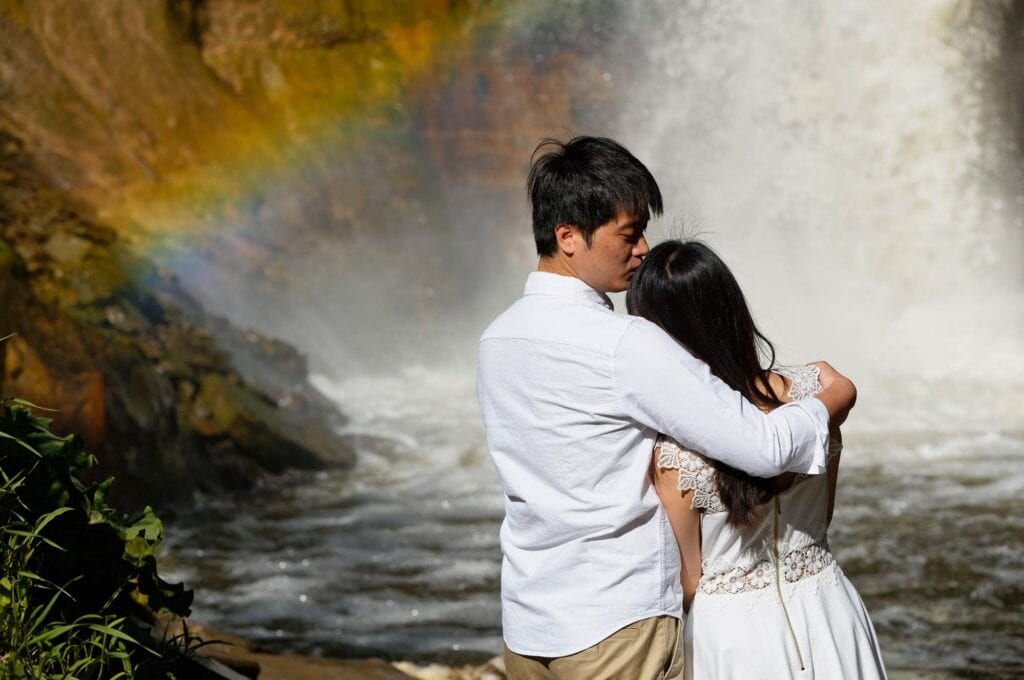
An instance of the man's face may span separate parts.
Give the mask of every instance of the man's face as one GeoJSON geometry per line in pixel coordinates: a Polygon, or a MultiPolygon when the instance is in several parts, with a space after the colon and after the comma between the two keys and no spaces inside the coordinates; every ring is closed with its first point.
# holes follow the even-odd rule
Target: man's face
{"type": "Polygon", "coordinates": [[[579,246],[573,256],[573,267],[578,277],[599,292],[612,293],[626,290],[635,271],[641,265],[641,259],[649,250],[644,234],[647,224],[646,219],[628,215],[620,209],[617,216],[597,229],[592,235],[591,244],[587,247],[580,232],[575,233],[579,246]]]}

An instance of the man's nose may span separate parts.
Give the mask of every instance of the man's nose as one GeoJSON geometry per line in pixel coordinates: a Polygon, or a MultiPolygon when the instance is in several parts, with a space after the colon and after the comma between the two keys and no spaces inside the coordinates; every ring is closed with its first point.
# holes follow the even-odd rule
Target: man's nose
{"type": "Polygon", "coordinates": [[[641,258],[648,254],[649,250],[649,246],[645,236],[641,236],[641,237],[635,246],[633,250],[633,255],[636,257],[641,258]]]}

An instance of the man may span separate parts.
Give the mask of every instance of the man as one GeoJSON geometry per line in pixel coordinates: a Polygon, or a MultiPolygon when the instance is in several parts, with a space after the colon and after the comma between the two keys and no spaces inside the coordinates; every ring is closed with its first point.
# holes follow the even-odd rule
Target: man
{"type": "Polygon", "coordinates": [[[478,392],[489,448],[504,486],[506,517],[502,527],[502,603],[506,666],[510,679],[671,678],[682,664],[678,632],[681,613],[680,563],[671,528],[648,476],[655,436],[662,431],[686,446],[755,475],[767,477],[787,471],[823,473],[829,417],[842,417],[855,399],[853,384],[825,366],[820,397],[787,404],[766,415],[733,391],[656,326],[642,319],[614,314],[607,293],[623,291],[648,250],[644,232],[651,213],[662,213],[662,197],[652,174],[622,146],[607,138],[578,137],[564,144],[549,139],[538,147],[528,181],[539,264],[527,281],[524,296],[493,322],[479,342],[478,392]]]}

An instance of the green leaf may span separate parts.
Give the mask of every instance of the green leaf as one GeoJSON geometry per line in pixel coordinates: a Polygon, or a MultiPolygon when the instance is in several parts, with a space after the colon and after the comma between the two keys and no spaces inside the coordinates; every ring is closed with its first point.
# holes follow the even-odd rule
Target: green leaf
{"type": "MultiPolygon", "coordinates": [[[[41,583],[49,589],[54,589],[68,597],[71,601],[76,601],[75,597],[63,587],[59,586],[47,579],[33,573],[25,571],[19,571],[18,576],[23,578],[41,583]]],[[[67,585],[70,585],[81,578],[81,575],[74,577],[67,585]]]]}
{"type": "Polygon", "coordinates": [[[39,519],[35,527],[35,532],[39,533],[52,521],[56,518],[68,512],[74,511],[71,507],[63,506],[43,515],[39,519]]]}
{"type": "Polygon", "coordinates": [[[155,553],[156,545],[149,543],[142,537],[137,537],[129,540],[125,543],[124,552],[131,557],[138,559],[155,553]]]}
{"type": "Polygon", "coordinates": [[[65,553],[67,551],[47,537],[41,536],[34,532],[21,530],[9,529],[4,528],[3,531],[8,534],[27,538],[40,540],[54,548],[65,553]]]}
{"type": "Polygon", "coordinates": [[[38,457],[42,458],[42,454],[30,445],[21,439],[0,430],[0,438],[8,439],[12,440],[38,457]]]}
{"type": "MultiPolygon", "coordinates": [[[[132,637],[122,631],[119,630],[108,625],[94,624],[86,624],[88,628],[97,632],[103,633],[112,637],[129,642],[142,647],[144,646],[132,637]]],[[[123,619],[118,619],[117,622],[123,621],[123,619]]]]}
{"type": "Polygon", "coordinates": [[[109,510],[106,501],[107,494],[110,487],[114,481],[114,477],[108,477],[97,485],[93,495],[93,499],[92,501],[94,508],[102,514],[109,510]]]}
{"type": "Polygon", "coordinates": [[[146,506],[142,515],[136,519],[126,528],[125,533],[126,539],[132,539],[141,535],[146,540],[152,542],[159,541],[162,534],[163,528],[162,523],[155,514],[150,506],[146,506]]]}
{"type": "MultiPolygon", "coordinates": [[[[34,615],[31,620],[27,632],[30,635],[43,624],[50,611],[62,593],[57,592],[44,607],[38,607],[33,612],[34,615]]],[[[30,645],[33,643],[26,643],[30,645]]]]}
{"type": "Polygon", "coordinates": [[[72,623],[53,626],[48,628],[38,635],[28,640],[25,644],[30,647],[55,638],[65,634],[80,627],[80,624],[72,623]]]}
{"type": "Polygon", "coordinates": [[[95,665],[97,663],[97,659],[93,657],[86,657],[81,659],[67,669],[67,672],[72,674],[89,666],[95,665]]]}
{"type": "Polygon", "coordinates": [[[10,399],[12,402],[19,405],[31,408],[49,412],[59,412],[59,410],[40,406],[26,400],[19,398],[15,397],[10,399]]]}

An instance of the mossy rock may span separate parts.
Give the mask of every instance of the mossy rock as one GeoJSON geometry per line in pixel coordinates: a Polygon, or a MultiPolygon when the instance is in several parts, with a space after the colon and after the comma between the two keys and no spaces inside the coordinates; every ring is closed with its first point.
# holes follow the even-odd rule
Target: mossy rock
{"type": "Polygon", "coordinates": [[[235,423],[239,416],[239,410],[234,396],[227,382],[222,375],[207,373],[201,378],[196,402],[208,416],[205,420],[195,422],[197,430],[208,436],[227,432],[235,423]]]}
{"type": "Polygon", "coordinates": [[[15,273],[20,274],[24,271],[24,262],[13,248],[4,240],[0,239],[0,272],[10,271],[15,273]]]}
{"type": "Polygon", "coordinates": [[[283,412],[265,396],[244,385],[227,382],[226,387],[241,417],[236,419],[230,430],[233,439],[239,443],[250,456],[271,472],[279,473],[289,468],[318,469],[325,467],[327,461],[304,441],[303,431],[285,420],[283,412]]]}
{"type": "Polygon", "coordinates": [[[130,281],[123,268],[114,258],[94,257],[87,257],[68,276],[69,285],[76,291],[78,304],[90,304],[111,299],[123,288],[129,285],[130,281]]]}

